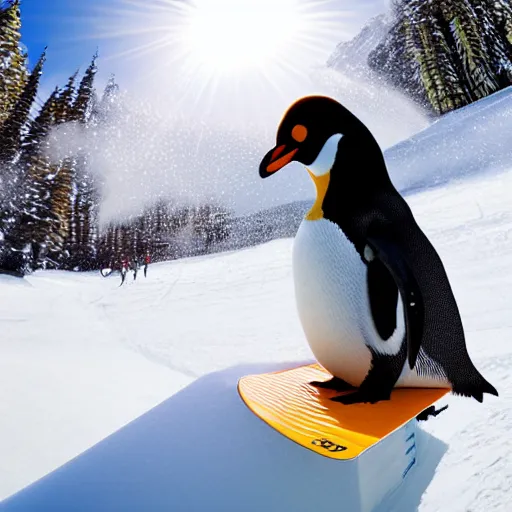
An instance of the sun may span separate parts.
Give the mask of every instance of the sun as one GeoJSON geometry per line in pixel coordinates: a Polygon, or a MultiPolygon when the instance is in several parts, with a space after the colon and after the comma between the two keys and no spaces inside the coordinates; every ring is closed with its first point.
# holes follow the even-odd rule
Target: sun
{"type": "Polygon", "coordinates": [[[183,23],[183,43],[189,51],[189,57],[204,74],[238,75],[264,69],[268,64],[286,56],[296,48],[301,46],[301,36],[308,28],[306,13],[297,0],[196,0],[191,2],[183,23]]]}
{"type": "Polygon", "coordinates": [[[102,6],[94,20],[94,38],[112,41],[108,45],[109,61],[116,61],[118,66],[129,70],[130,83],[152,98],[161,98],[173,105],[172,111],[182,110],[196,113],[204,118],[217,113],[224,120],[228,112],[235,112],[237,119],[260,119],[264,111],[277,110],[303,90],[302,84],[309,80],[308,74],[314,65],[324,64],[330,52],[344,34],[345,23],[350,17],[350,12],[339,7],[339,0],[145,0],[111,0],[111,4],[102,6]]]}

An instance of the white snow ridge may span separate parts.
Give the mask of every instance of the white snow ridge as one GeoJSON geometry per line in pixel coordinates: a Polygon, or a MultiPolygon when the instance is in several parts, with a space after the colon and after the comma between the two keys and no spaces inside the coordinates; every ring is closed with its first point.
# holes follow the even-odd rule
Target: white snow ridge
{"type": "Polygon", "coordinates": [[[488,126],[511,127],[510,90],[449,116],[386,153],[394,177],[415,194],[406,196],[418,222],[438,251],[448,272],[464,323],[469,353],[479,370],[498,390],[500,397],[485,396],[483,405],[471,399],[450,396],[441,401],[450,407],[438,417],[396,432],[389,440],[368,451],[356,473],[343,464],[296,445],[257,418],[240,399],[235,385],[241,375],[286,368],[313,360],[297,318],[291,271],[292,239],[278,240],[245,250],[151,265],[147,276],[120,288],[117,277],[49,271],[36,273],[22,281],[1,276],[0,322],[2,327],[0,373],[0,512],[276,511],[479,512],[508,511],[512,464],[512,300],[512,169],[480,152],[486,147],[506,155],[511,146],[495,146],[502,135],[488,126]],[[410,158],[419,165],[418,180],[413,180],[410,158]],[[427,181],[426,165],[433,171],[433,180],[427,181]],[[470,120],[474,129],[462,129],[470,120]],[[453,158],[458,145],[460,158],[453,158]]]}

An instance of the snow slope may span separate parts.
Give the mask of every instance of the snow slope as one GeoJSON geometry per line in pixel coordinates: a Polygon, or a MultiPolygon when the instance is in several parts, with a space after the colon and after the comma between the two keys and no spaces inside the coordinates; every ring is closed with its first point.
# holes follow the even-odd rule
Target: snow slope
{"type": "MultiPolygon", "coordinates": [[[[127,427],[98,446],[120,456],[107,467],[124,468],[128,488],[142,477],[150,494],[175,467],[186,467],[187,453],[206,466],[209,459],[194,451],[194,444],[174,453],[176,458],[156,457],[162,447],[172,448],[170,432],[214,438],[230,414],[238,426],[222,439],[232,457],[219,460],[218,492],[230,488],[221,481],[222,469],[238,453],[250,456],[250,443],[265,442],[283,454],[275,436],[261,437],[264,429],[238,402],[232,386],[239,374],[287,366],[312,359],[295,311],[291,273],[291,240],[287,239],[240,251],[150,266],[148,280],[140,277],[119,289],[117,277],[104,279],[96,274],[82,275],[59,272],[40,272],[22,282],[8,278],[1,279],[0,321],[4,335],[0,340],[0,499],[13,494],[129,423],[127,427]],[[173,406],[187,396],[197,404],[209,404],[203,415],[193,406],[181,432],[173,406]],[[139,461],[136,473],[122,462],[139,461]]],[[[504,162],[490,161],[487,173],[467,172],[466,164],[477,160],[482,145],[503,156],[510,146],[492,148],[499,133],[485,132],[460,149],[459,167],[433,148],[447,136],[430,130],[396,148],[396,166],[415,157],[424,190],[406,197],[419,222],[438,250],[449,274],[465,326],[470,354],[483,374],[498,388],[500,398],[486,397],[484,404],[456,397],[445,400],[451,407],[439,417],[424,424],[427,462],[416,470],[414,483],[382,505],[384,510],[463,511],[507,511],[512,475],[511,455],[512,379],[512,301],[509,296],[512,283],[512,171],[504,171],[504,162]],[[427,166],[462,180],[432,189],[424,179],[427,166]]],[[[118,474],[94,465],[98,451],[91,450],[78,468],[96,477],[94,494],[81,487],[82,499],[109,491],[101,486],[102,478],[123,486],[118,474]]],[[[179,496],[189,496],[200,509],[216,495],[213,487],[199,485],[205,468],[197,466],[197,485],[192,488],[179,479],[179,496]]],[[[306,451],[289,452],[292,469],[311,463],[319,483],[333,475],[306,451]]],[[[478,113],[465,109],[455,114],[468,116],[468,128],[485,124],[485,108],[478,113]]],[[[29,491],[28,498],[52,496],[44,480],[29,491]]],[[[0,504],[0,510],[16,510],[22,495],[0,504]]],[[[70,483],[63,471],[57,471],[47,482],[70,483]]],[[[271,476],[282,475],[286,469],[277,458],[271,476]]],[[[294,484],[304,501],[306,484],[299,479],[294,484]]],[[[510,123],[509,103],[503,106],[503,123],[510,123]]],[[[251,468],[242,457],[237,472],[249,472],[251,468]]],[[[339,503],[322,501],[318,510],[331,509],[339,503]]],[[[272,464],[260,453],[254,464],[272,464]]],[[[506,94],[491,101],[509,101],[506,94]]],[[[277,483],[269,477],[269,490],[277,483]]]]}
{"type": "MultiPolygon", "coordinates": [[[[0,427],[1,467],[0,486],[4,497],[64,462],[195,379],[222,368],[257,362],[259,371],[311,358],[295,313],[290,268],[291,240],[281,240],[243,251],[152,266],[148,278],[117,289],[117,279],[55,272],[44,272],[29,278],[27,284],[3,282],[2,320],[11,335],[2,341],[1,375],[3,395],[0,427]]],[[[466,399],[451,397],[449,410],[425,425],[424,429],[450,446],[418,508],[423,511],[445,510],[448,497],[451,511],[506,510],[512,469],[508,461],[512,453],[509,431],[512,408],[511,378],[512,350],[509,341],[512,334],[510,290],[512,283],[512,214],[510,207],[512,172],[414,195],[409,201],[418,220],[439,250],[452,281],[466,328],[469,350],[479,368],[500,391],[499,399],[487,398],[483,405],[466,399]]],[[[211,393],[212,405],[219,393],[212,380],[195,383],[200,393],[211,393]]],[[[218,406],[222,416],[229,413],[234,397],[218,406]]],[[[247,430],[247,439],[261,431],[256,421],[253,430],[247,430]]],[[[233,373],[227,373],[220,382],[235,382],[233,373]]],[[[164,421],[158,408],[149,416],[164,421]]],[[[246,412],[238,411],[244,420],[239,424],[248,426],[246,412]]],[[[141,417],[138,426],[149,421],[141,417]]]]}
{"type": "Polygon", "coordinates": [[[445,444],[424,432],[414,432],[414,425],[406,431],[398,431],[359,458],[360,476],[356,464],[328,459],[303,448],[286,439],[259,420],[241,402],[235,389],[240,375],[287,367],[267,364],[240,366],[231,370],[207,375],[119,431],[81,456],[34,485],[0,505],[0,510],[11,512],[50,510],[54,512],[167,511],[258,512],[264,510],[291,510],[299,512],[339,510],[354,511],[377,511],[402,510],[414,510],[420,501],[422,493],[432,478],[435,468],[446,449],[445,444]],[[375,493],[385,494],[390,482],[396,490],[377,502],[375,493]],[[405,462],[414,458],[421,461],[421,471],[405,462]],[[403,492],[405,471],[407,478],[407,493],[403,492]],[[413,450],[407,455],[404,444],[413,450]],[[413,436],[408,443],[406,438],[409,434],[413,436]],[[366,492],[358,493],[359,486],[366,492]]]}
{"type": "Polygon", "coordinates": [[[0,343],[0,499],[57,467],[164,399],[190,382],[190,378],[154,363],[121,345],[113,330],[116,326],[103,314],[103,306],[98,301],[104,295],[103,283],[91,276],[53,272],[45,272],[21,282],[17,279],[1,276],[0,323],[2,330],[0,343]]]}
{"type": "Polygon", "coordinates": [[[512,146],[511,142],[512,124],[512,87],[508,87],[475,103],[449,113],[442,117],[425,129],[386,150],[384,154],[388,169],[395,185],[406,196],[412,192],[435,186],[439,186],[480,174],[493,173],[509,169],[512,161],[512,146]]]}

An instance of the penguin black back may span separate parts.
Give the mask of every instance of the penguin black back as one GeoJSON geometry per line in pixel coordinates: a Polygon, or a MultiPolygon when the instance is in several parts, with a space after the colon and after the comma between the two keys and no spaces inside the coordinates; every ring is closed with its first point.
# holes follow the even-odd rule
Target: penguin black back
{"type": "MultiPolygon", "coordinates": [[[[496,389],[484,379],[473,364],[467,351],[463,327],[458,307],[444,266],[437,252],[417,223],[409,206],[393,185],[389,177],[382,151],[369,131],[365,127],[350,132],[340,140],[336,159],[331,170],[331,180],[323,203],[324,217],[337,224],[354,244],[361,256],[369,239],[375,236],[391,241],[398,249],[412,272],[417,283],[423,304],[423,329],[421,345],[426,357],[420,366],[429,376],[445,376],[452,384],[454,393],[483,401],[483,393],[498,395],[496,389]]],[[[382,297],[373,307],[374,315],[382,323],[393,318],[389,316],[396,303],[397,292],[389,282],[389,274],[382,268],[377,273],[375,288],[380,288],[377,293],[371,293],[370,297],[382,297]]]]}

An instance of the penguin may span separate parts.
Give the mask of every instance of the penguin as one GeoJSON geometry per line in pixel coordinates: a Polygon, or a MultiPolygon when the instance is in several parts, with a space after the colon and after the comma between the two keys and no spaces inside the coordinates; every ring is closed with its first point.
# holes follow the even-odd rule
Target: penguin
{"type": "Polygon", "coordinates": [[[294,240],[292,261],[296,306],[305,336],[316,359],[334,377],[326,382],[311,382],[313,386],[345,392],[331,399],[343,404],[372,403],[389,400],[395,387],[450,388],[453,394],[473,398],[482,403],[484,392],[498,397],[498,392],[476,369],[467,351],[463,327],[458,308],[448,277],[438,253],[416,222],[410,207],[391,182],[381,149],[370,131],[356,116],[334,99],[316,95],[300,98],[287,109],[278,127],[275,146],[263,158],[259,167],[260,178],[268,178],[292,162],[303,163],[316,188],[316,200],[302,221],[294,240]]]}

